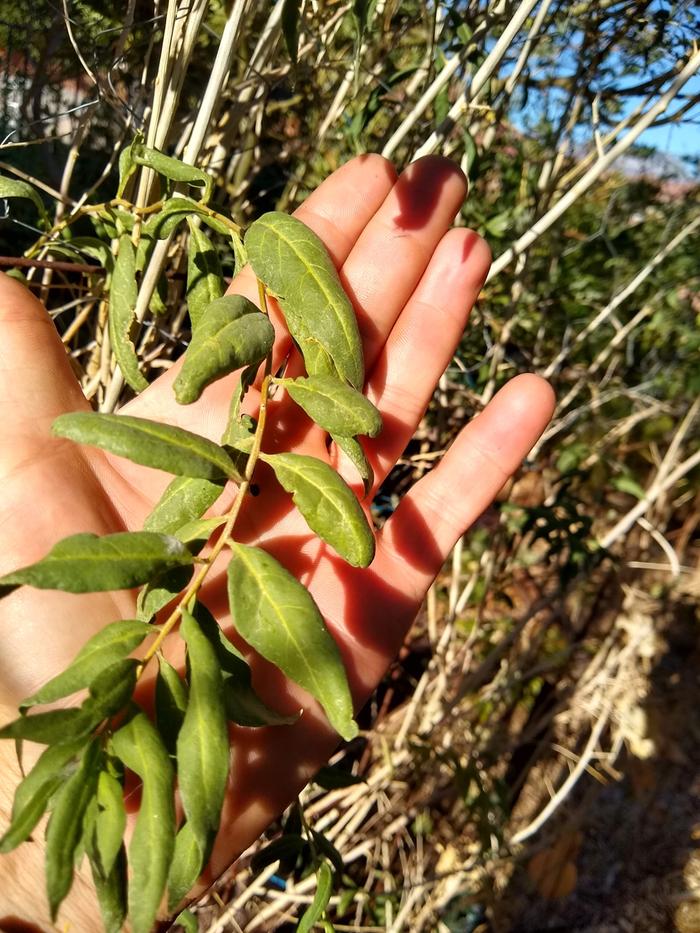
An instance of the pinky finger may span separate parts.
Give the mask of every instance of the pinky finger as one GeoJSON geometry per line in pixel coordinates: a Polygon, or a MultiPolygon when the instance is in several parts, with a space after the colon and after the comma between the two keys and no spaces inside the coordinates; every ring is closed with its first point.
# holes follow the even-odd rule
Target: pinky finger
{"type": "Polygon", "coordinates": [[[378,552],[373,568],[386,579],[401,580],[403,591],[407,598],[420,601],[442,566],[454,544],[492,502],[508,478],[515,472],[550,420],[554,406],[553,393],[548,383],[535,375],[521,375],[510,381],[494,398],[482,413],[463,429],[439,465],[416,484],[404,498],[380,534],[378,552]]]}

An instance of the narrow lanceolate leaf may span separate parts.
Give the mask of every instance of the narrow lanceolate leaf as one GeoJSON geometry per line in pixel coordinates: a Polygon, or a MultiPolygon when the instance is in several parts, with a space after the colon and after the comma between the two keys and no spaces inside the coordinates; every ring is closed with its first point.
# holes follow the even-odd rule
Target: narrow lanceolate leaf
{"type": "Polygon", "coordinates": [[[224,281],[222,269],[216,249],[210,239],[189,216],[188,223],[190,234],[188,257],[187,286],[186,298],[188,311],[193,331],[196,331],[204,310],[214,301],[224,294],[224,281]]]}
{"type": "Polygon", "coordinates": [[[126,918],[127,910],[127,873],[125,849],[122,845],[111,871],[107,876],[103,876],[99,865],[94,858],[90,858],[92,874],[101,914],[106,933],[120,933],[126,918]]]}
{"type": "Polygon", "coordinates": [[[344,436],[366,435],[374,437],[381,431],[382,425],[381,415],[375,406],[364,395],[332,376],[317,375],[305,378],[285,379],[279,380],[295,402],[303,408],[310,418],[326,431],[344,436]]]}
{"type": "Polygon", "coordinates": [[[46,748],[32,769],[19,785],[15,793],[12,810],[12,822],[0,840],[0,854],[11,851],[28,838],[45,811],[50,798],[77,767],[76,759],[87,743],[87,738],[46,748]]]}
{"type": "Polygon", "coordinates": [[[333,468],[317,458],[291,453],[261,456],[272,467],[278,480],[286,490],[292,494],[294,502],[311,529],[339,553],[352,566],[367,567],[373,559],[375,546],[374,535],[363,510],[351,489],[333,468]]]}
{"type": "Polygon", "coordinates": [[[194,834],[190,823],[186,822],[178,832],[175,842],[175,849],[168,879],[168,911],[173,912],[180,902],[194,885],[202,871],[204,856],[199,840],[194,834]]]}
{"type": "Polygon", "coordinates": [[[238,295],[220,297],[210,304],[203,312],[185,355],[182,368],[173,385],[177,402],[188,404],[197,400],[206,386],[227,374],[240,368],[258,364],[268,355],[274,342],[274,329],[267,316],[261,312],[248,299],[238,295]]]}
{"type": "Polygon", "coordinates": [[[269,212],[252,224],[247,233],[245,243],[250,263],[256,274],[275,295],[285,316],[291,334],[301,349],[310,375],[328,371],[327,365],[318,362],[318,347],[327,353],[340,376],[356,388],[361,389],[364,381],[364,368],[361,341],[353,307],[342,286],[337,272],[321,240],[299,220],[281,212],[269,212]]]}
{"type": "Polygon", "coordinates": [[[202,516],[214,503],[222,493],[222,486],[207,480],[185,476],[175,478],[169,485],[152,511],[144,521],[144,530],[166,534],[171,534],[184,525],[202,516]]]}
{"type": "Polygon", "coordinates": [[[116,662],[101,672],[91,683],[89,687],[89,696],[80,709],[86,716],[90,717],[95,726],[119,712],[129,703],[137,680],[136,674],[139,662],[135,659],[124,659],[116,662]]]}
{"type": "Polygon", "coordinates": [[[147,387],[148,383],[139,369],[139,362],[132,339],[132,330],[135,325],[135,310],[138,290],[136,279],[136,254],[129,234],[123,234],[119,240],[119,249],[111,278],[109,298],[109,330],[110,344],[125,380],[138,393],[147,387]]]}
{"type": "Polygon", "coordinates": [[[348,458],[356,468],[363,482],[364,492],[365,497],[369,494],[374,484],[374,473],[360,442],[355,437],[349,436],[345,436],[332,433],[332,439],[348,458]]]}
{"type": "Polygon", "coordinates": [[[189,667],[189,697],[184,719],[177,741],[178,787],[188,822],[205,858],[218,828],[228,776],[230,750],[222,692],[222,674],[214,649],[193,616],[184,611],[180,631],[186,642],[189,667]]]}
{"type": "Polygon", "coordinates": [[[229,599],[235,625],[241,636],[260,654],[281,669],[285,675],[298,684],[321,703],[331,724],[347,740],[357,735],[357,726],[352,717],[352,702],[345,672],[337,645],[326,628],[317,606],[304,586],[272,557],[263,550],[239,544],[233,544],[234,557],[228,568],[229,599]]]}
{"type": "Polygon", "coordinates": [[[99,773],[97,788],[97,801],[98,809],[95,825],[95,845],[103,877],[108,877],[111,873],[122,845],[122,840],[126,823],[126,812],[124,802],[122,784],[111,774],[104,770],[99,773]]]}
{"type": "Polygon", "coordinates": [[[158,612],[171,602],[188,584],[192,575],[191,567],[179,567],[155,577],[140,590],[137,600],[137,617],[144,622],[150,622],[158,612]]]}
{"type": "Polygon", "coordinates": [[[215,483],[222,483],[228,478],[238,479],[235,469],[225,450],[207,438],[180,428],[133,416],[80,412],[61,415],[53,422],[52,431],[56,435],[69,438],[79,443],[95,446],[138,463],[178,475],[208,480],[215,483]]]}
{"type": "Polygon", "coordinates": [[[253,687],[250,667],[233,643],[228,639],[216,620],[205,606],[198,602],[195,607],[194,615],[202,630],[212,646],[223,674],[223,698],[227,719],[235,724],[247,727],[275,726],[292,724],[298,720],[299,714],[289,716],[281,714],[272,709],[258,696],[253,687]]]}
{"type": "Polygon", "coordinates": [[[100,537],[89,533],[74,535],[59,541],[43,559],[32,565],[17,570],[0,578],[0,585],[29,585],[42,589],[56,589],[74,593],[94,592],[127,589],[143,584],[154,575],[176,567],[192,564],[192,554],[183,543],[173,537],[147,532],[119,533],[100,537]]]}
{"type": "Polygon", "coordinates": [[[136,670],[138,662],[134,659],[124,659],[113,664],[99,673],[89,686],[89,696],[80,708],[65,709],[21,716],[0,729],[0,739],[7,738],[32,741],[42,744],[53,745],[72,741],[86,735],[99,724],[122,709],[130,699],[136,680],[136,670]]]}
{"type": "Polygon", "coordinates": [[[296,65],[298,54],[298,43],[299,23],[301,7],[301,0],[283,0],[283,5],[281,17],[281,24],[286,46],[291,59],[296,65]]]}
{"type": "Polygon", "coordinates": [[[131,653],[147,636],[155,631],[152,627],[138,620],[124,620],[109,624],[86,643],[66,670],[51,680],[38,691],[20,703],[20,710],[39,704],[49,703],[73,693],[86,687],[107,667],[131,653]]]}
{"type": "Polygon", "coordinates": [[[0,739],[9,739],[33,741],[41,744],[52,745],[62,742],[72,741],[87,734],[93,726],[92,718],[86,715],[82,709],[73,709],[55,710],[34,715],[22,716],[0,728],[0,739]]]}
{"type": "Polygon", "coordinates": [[[333,875],[327,862],[321,862],[317,872],[317,887],[314,899],[301,918],[295,933],[311,933],[314,926],[321,918],[327,907],[332,893],[333,875]]]}
{"type": "Polygon", "coordinates": [[[176,742],[184,717],[187,705],[187,687],[174,667],[163,657],[159,656],[159,669],[156,681],[155,695],[156,705],[156,721],[158,730],[162,737],[169,753],[174,756],[176,752],[176,742]]]}
{"type": "Polygon", "coordinates": [[[208,201],[211,196],[213,185],[213,178],[209,174],[202,170],[165,154],[158,150],[146,146],[140,140],[135,140],[131,147],[131,158],[136,165],[147,166],[170,180],[185,183],[203,188],[202,200],[208,201]]]}
{"type": "Polygon", "coordinates": [[[46,217],[46,210],[42,200],[36,189],[26,182],[17,179],[0,176],[0,199],[7,199],[18,198],[32,201],[42,218],[46,217]]]}
{"type": "Polygon", "coordinates": [[[157,732],[144,713],[139,712],[123,727],[114,734],[112,742],[114,751],[124,764],[138,775],[143,782],[141,804],[129,848],[129,861],[132,872],[129,888],[129,911],[134,933],[150,933],[165,887],[174,847],[175,825],[173,794],[173,770],[168,753],[157,732]]]}
{"type": "Polygon", "coordinates": [[[100,747],[96,740],[86,750],[79,767],[63,786],[56,796],[53,810],[46,830],[46,883],[51,917],[55,922],[59,906],[70,890],[73,878],[74,855],[82,834],[82,825],[85,812],[95,792],[99,770],[100,747]]]}

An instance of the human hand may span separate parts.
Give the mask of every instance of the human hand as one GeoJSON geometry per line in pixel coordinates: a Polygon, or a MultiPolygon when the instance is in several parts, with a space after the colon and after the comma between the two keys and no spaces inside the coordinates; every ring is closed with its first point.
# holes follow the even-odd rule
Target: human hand
{"type": "MultiPolygon", "coordinates": [[[[429,157],[411,165],[397,181],[391,165],[378,156],[359,157],[338,170],[313,193],[296,214],[325,241],[354,303],[363,340],[369,397],[383,413],[384,431],[365,446],[379,485],[403,452],[461,338],[470,309],[485,278],[489,262],[488,248],[472,231],[449,228],[465,196],[465,179],[445,160],[429,157]]],[[[438,466],[407,494],[377,537],[377,554],[369,570],[352,569],[334,556],[311,532],[261,463],[254,477],[262,492],[235,527],[238,540],[261,545],[304,581],[341,648],[356,706],[365,701],[398,650],[428,588],[456,540],[485,509],[537,439],[552,413],[552,390],[535,376],[515,378],[460,435],[438,466]]],[[[0,416],[3,429],[0,464],[0,575],[40,559],[59,538],[78,532],[108,533],[139,529],[171,477],[96,450],[51,437],[50,424],[62,412],[89,409],[72,373],[65,351],[43,307],[16,282],[3,276],[0,287],[0,416]]],[[[328,758],[338,740],[316,705],[307,701],[266,662],[253,661],[255,688],[270,706],[283,712],[306,711],[294,726],[252,730],[232,726],[232,769],[222,825],[205,880],[217,877],[263,830],[328,758]]],[[[134,595],[130,591],[82,596],[20,588],[0,602],[0,637],[3,649],[0,695],[2,720],[13,718],[16,704],[64,667],[100,625],[134,615],[134,595]]],[[[225,423],[235,376],[214,383],[193,406],[178,406],[171,391],[177,365],[122,410],[126,413],[169,422],[218,439],[225,423]]],[[[28,843],[0,861],[0,917],[10,914],[47,925],[45,904],[34,892],[43,887],[39,843],[28,843]]],[[[265,449],[293,450],[336,462],[335,451],[327,452],[324,434],[281,394],[273,402],[265,449]]],[[[60,911],[76,931],[98,929],[87,883],[80,880],[60,911]]],[[[229,625],[224,571],[213,567],[200,596],[225,627],[229,625]]],[[[10,743],[0,744],[1,794],[11,790],[16,772],[10,743]]],[[[256,301],[255,277],[244,271],[231,288],[256,301]]],[[[348,482],[355,483],[352,469],[341,460],[338,466],[348,482]]],[[[255,414],[255,391],[246,396],[247,410],[255,414]]],[[[276,330],[282,335],[285,327],[272,308],[276,330]]],[[[0,795],[0,816],[10,809],[0,795]]],[[[178,640],[169,647],[177,661],[178,640]]]]}

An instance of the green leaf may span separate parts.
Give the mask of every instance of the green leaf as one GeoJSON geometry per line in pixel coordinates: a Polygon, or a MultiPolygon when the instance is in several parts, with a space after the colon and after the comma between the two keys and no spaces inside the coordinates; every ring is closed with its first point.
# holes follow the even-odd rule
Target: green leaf
{"type": "Polygon", "coordinates": [[[624,475],[613,478],[612,483],[613,487],[619,491],[629,494],[640,500],[645,498],[646,492],[644,488],[635,480],[631,476],[624,475]]]}
{"type": "Polygon", "coordinates": [[[45,811],[50,798],[75,769],[77,756],[83,751],[87,742],[86,738],[77,741],[55,745],[46,749],[39,758],[33,768],[16,788],[12,810],[12,822],[0,840],[0,854],[11,851],[28,838],[45,811]]]}
{"type": "Polygon", "coordinates": [[[142,227],[138,266],[140,269],[149,250],[153,245],[154,241],[168,238],[182,221],[193,215],[201,216],[196,202],[188,198],[176,196],[168,199],[160,212],[152,215],[142,227]]]}
{"type": "Polygon", "coordinates": [[[108,877],[111,873],[122,845],[122,840],[126,823],[126,813],[122,785],[109,771],[102,770],[99,775],[97,787],[97,798],[98,810],[95,826],[95,843],[103,876],[108,877]]]}
{"type": "Polygon", "coordinates": [[[137,463],[179,475],[222,483],[228,478],[239,479],[231,459],[223,448],[206,438],[183,429],[158,422],[126,415],[117,415],[88,412],[77,412],[59,416],[53,423],[52,430],[55,435],[69,438],[79,443],[96,446],[137,463]]]}
{"type": "Polygon", "coordinates": [[[136,675],[139,664],[137,659],[123,659],[114,663],[99,673],[89,686],[90,695],[81,708],[81,712],[90,717],[95,725],[121,711],[128,703],[131,698],[137,679],[136,675]]]}
{"type": "Polygon", "coordinates": [[[112,741],[114,752],[143,781],[141,803],[129,849],[129,861],[132,873],[129,888],[129,912],[134,933],[150,933],[152,928],[166,883],[174,848],[175,824],[173,793],[173,770],[167,750],[155,729],[143,712],[138,712],[129,722],[115,733],[112,741]]]}
{"type": "Polygon", "coordinates": [[[175,567],[189,565],[193,560],[191,553],[184,544],[175,538],[148,532],[118,533],[101,537],[87,533],[70,536],[59,541],[43,559],[32,565],[17,570],[0,578],[0,585],[29,585],[42,589],[57,589],[74,593],[94,592],[127,589],[143,584],[154,575],[175,567]]]}
{"type": "Polygon", "coordinates": [[[255,221],[248,230],[245,242],[250,263],[255,273],[275,295],[284,314],[290,333],[301,349],[310,376],[329,372],[324,353],[330,358],[339,375],[360,390],[365,379],[361,341],[353,307],[342,286],[337,272],[321,240],[299,220],[281,212],[270,212],[255,221]]]}
{"type": "Polygon", "coordinates": [[[189,696],[184,718],[177,740],[177,758],[178,786],[187,820],[204,856],[207,857],[213,839],[218,829],[228,777],[230,749],[227,724],[222,694],[222,675],[214,649],[191,613],[183,611],[180,631],[186,643],[189,669],[189,696]]]}
{"type": "Polygon", "coordinates": [[[111,871],[107,877],[102,876],[98,863],[91,856],[90,861],[93,880],[106,933],[120,933],[126,919],[127,909],[127,866],[125,849],[122,844],[111,871]]]}
{"type": "Polygon", "coordinates": [[[213,187],[213,178],[206,172],[172,157],[166,155],[158,150],[146,146],[137,140],[131,145],[131,158],[136,165],[147,166],[170,180],[204,188],[202,199],[205,203],[210,200],[213,187]]]}
{"type": "Polygon", "coordinates": [[[254,854],[251,860],[251,870],[256,873],[276,861],[286,861],[299,856],[306,847],[305,841],[300,835],[293,833],[284,833],[286,834],[274,840],[262,849],[254,854]]]}
{"type": "Polygon", "coordinates": [[[227,516],[222,516],[205,519],[197,519],[187,523],[179,528],[175,534],[177,538],[190,547],[196,554],[207,542],[213,533],[227,522],[227,516]]]}
{"type": "Polygon", "coordinates": [[[320,920],[328,905],[332,893],[333,877],[332,871],[326,862],[322,862],[317,871],[317,889],[313,901],[304,913],[297,927],[297,933],[310,933],[316,923],[320,920]]]}
{"type": "Polygon", "coordinates": [[[284,387],[295,402],[302,407],[312,420],[329,433],[350,437],[361,435],[376,436],[382,429],[382,420],[379,411],[366,397],[340,380],[330,376],[319,375],[292,379],[275,380],[284,387]]]}
{"type": "Polygon", "coordinates": [[[190,234],[188,257],[187,286],[186,301],[193,331],[196,331],[204,311],[211,303],[223,295],[225,286],[221,265],[214,245],[198,224],[188,217],[188,223],[190,234]]]}
{"type": "Polygon", "coordinates": [[[53,745],[59,742],[68,742],[87,734],[92,729],[92,719],[86,715],[82,709],[71,708],[62,710],[55,710],[34,715],[22,716],[6,725],[0,729],[0,739],[8,738],[32,741],[42,744],[53,745]]]}
{"type": "Polygon", "coordinates": [[[16,179],[9,178],[5,176],[0,176],[0,199],[7,199],[16,198],[30,200],[36,207],[42,219],[47,218],[47,213],[42,200],[35,188],[26,182],[16,179]]]}
{"type": "Polygon", "coordinates": [[[256,693],[252,685],[252,677],[249,665],[232,642],[226,636],[214,617],[202,603],[196,602],[194,615],[202,630],[214,649],[219,664],[223,673],[223,698],[227,719],[241,726],[254,727],[285,725],[292,724],[298,720],[299,715],[285,716],[268,707],[256,693]]]}
{"type": "Polygon", "coordinates": [[[133,158],[133,152],[134,144],[141,141],[135,138],[131,144],[123,148],[119,156],[118,166],[119,174],[119,180],[116,197],[122,198],[128,182],[130,178],[136,170],[137,166],[133,158]]]}
{"type": "Polygon", "coordinates": [[[364,492],[365,497],[369,494],[374,484],[374,473],[360,442],[355,437],[332,434],[332,439],[351,461],[357,470],[363,482],[364,492]]]}
{"type": "Polygon", "coordinates": [[[172,913],[196,882],[203,868],[204,856],[200,842],[193,832],[190,823],[186,822],[179,831],[176,838],[174,854],[168,879],[168,910],[172,913]]]}
{"type": "Polygon", "coordinates": [[[86,643],[66,670],[48,682],[43,687],[20,704],[20,709],[25,709],[35,705],[49,703],[87,687],[96,676],[112,664],[130,654],[147,636],[155,631],[153,627],[137,620],[125,620],[112,623],[101,630],[86,643]]]}
{"type": "Polygon", "coordinates": [[[119,239],[119,249],[111,278],[109,298],[109,330],[110,344],[125,380],[134,391],[139,392],[148,387],[148,382],[140,371],[138,358],[132,339],[132,332],[136,322],[134,314],[138,292],[136,277],[136,254],[129,234],[123,234],[119,239]]]}
{"type": "Polygon", "coordinates": [[[55,922],[59,905],[69,892],[73,879],[74,854],[82,835],[82,823],[87,808],[95,792],[99,770],[99,761],[101,753],[99,742],[95,741],[89,745],[76,772],[68,779],[56,795],[53,810],[47,826],[45,855],[46,861],[45,874],[51,917],[55,922]]]}
{"type": "Polygon", "coordinates": [[[322,766],[312,780],[325,790],[331,790],[348,787],[354,785],[364,782],[364,779],[345,770],[335,766],[322,766]]]}
{"type": "Polygon", "coordinates": [[[203,479],[194,478],[187,476],[178,476],[169,485],[152,511],[144,521],[144,530],[164,534],[172,534],[184,525],[201,517],[212,506],[222,493],[222,486],[203,479]]]}
{"type": "Polygon", "coordinates": [[[310,831],[313,842],[318,851],[322,854],[326,856],[333,866],[338,875],[342,877],[345,867],[342,856],[335,846],[323,833],[311,829],[310,831]]]}
{"type": "Polygon", "coordinates": [[[172,601],[188,584],[192,575],[191,567],[179,567],[156,576],[140,590],[136,606],[138,618],[144,622],[149,622],[154,619],[157,613],[172,601]]]}
{"type": "Polygon", "coordinates": [[[174,756],[176,752],[176,742],[184,717],[187,706],[187,687],[175,668],[163,657],[158,655],[159,669],[155,686],[156,719],[157,727],[170,754],[174,756]]]}
{"type": "Polygon", "coordinates": [[[87,257],[95,260],[105,269],[111,273],[114,266],[114,257],[108,244],[94,237],[75,237],[69,240],[48,243],[46,248],[53,254],[63,255],[73,260],[77,259],[83,261],[87,257]]]}
{"type": "Polygon", "coordinates": [[[298,36],[300,15],[302,0],[283,0],[281,19],[282,30],[288,52],[293,63],[296,64],[298,57],[298,36]]]}
{"type": "Polygon", "coordinates": [[[233,547],[234,557],[228,568],[229,600],[236,628],[242,637],[260,654],[281,669],[283,673],[313,696],[321,703],[332,726],[347,740],[356,737],[358,730],[352,716],[352,702],[345,672],[337,645],[326,628],[317,606],[304,586],[272,557],[263,550],[235,543],[233,547]]]}
{"type": "Polygon", "coordinates": [[[286,490],[292,494],[294,503],[310,527],[340,555],[353,566],[368,567],[374,556],[375,544],[374,535],[363,510],[352,490],[332,467],[317,458],[291,453],[272,455],[261,454],[261,458],[272,467],[278,480],[286,490]]]}
{"type": "Polygon", "coordinates": [[[196,916],[190,910],[186,909],[181,912],[175,919],[175,923],[180,925],[186,933],[198,933],[199,927],[196,916]]]}
{"type": "Polygon", "coordinates": [[[274,329],[267,316],[258,310],[252,302],[240,295],[232,295],[217,298],[203,312],[184,357],[183,366],[173,385],[177,402],[187,405],[197,400],[206,386],[239,368],[259,364],[271,351],[274,341],[274,329]]]}

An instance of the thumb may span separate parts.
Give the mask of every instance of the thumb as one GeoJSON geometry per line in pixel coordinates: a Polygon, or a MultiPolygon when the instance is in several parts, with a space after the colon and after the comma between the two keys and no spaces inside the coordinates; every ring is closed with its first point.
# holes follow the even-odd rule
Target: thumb
{"type": "Polygon", "coordinates": [[[34,459],[46,442],[52,421],[64,411],[88,409],[88,404],[73,373],[64,346],[45,308],[22,284],[0,272],[0,422],[3,440],[0,446],[0,478],[4,478],[21,464],[34,459]]]}

